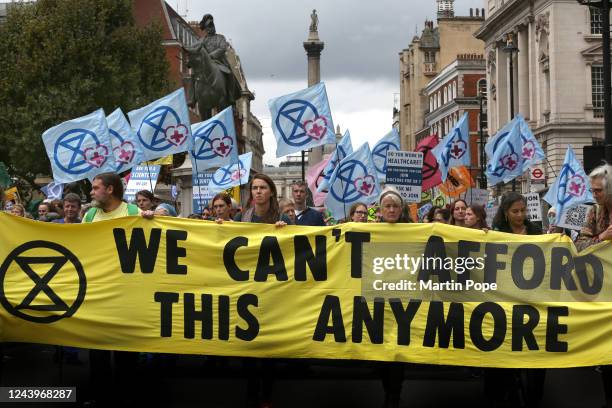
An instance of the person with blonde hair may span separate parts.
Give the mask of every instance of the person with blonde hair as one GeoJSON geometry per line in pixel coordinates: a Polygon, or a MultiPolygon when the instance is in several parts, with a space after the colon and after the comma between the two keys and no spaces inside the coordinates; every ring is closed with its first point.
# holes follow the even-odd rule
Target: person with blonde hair
{"type": "Polygon", "coordinates": [[[18,204],[14,204],[10,212],[12,215],[22,217],[26,217],[26,212],[25,208],[22,204],[16,203],[18,204]]]}
{"type": "Polygon", "coordinates": [[[292,200],[285,198],[279,200],[279,207],[281,214],[285,214],[293,223],[294,224],[296,224],[295,204],[292,200]]]}
{"type": "Polygon", "coordinates": [[[607,240],[612,240],[612,176],[612,166],[606,164],[596,168],[589,174],[592,193],[596,203],[589,212],[585,223],[576,242],[576,246],[579,251],[598,243],[607,240]]]}

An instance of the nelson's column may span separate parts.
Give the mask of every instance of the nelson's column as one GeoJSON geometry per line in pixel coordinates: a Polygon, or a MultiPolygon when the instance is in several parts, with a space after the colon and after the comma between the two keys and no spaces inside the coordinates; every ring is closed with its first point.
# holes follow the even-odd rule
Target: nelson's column
{"type": "MultiPolygon", "coordinates": [[[[306,49],[308,64],[308,87],[312,86],[320,82],[320,61],[321,53],[324,47],[324,43],[319,39],[318,30],[318,22],[319,22],[316,10],[313,10],[311,17],[311,21],[308,39],[303,44],[305,51],[306,49]]],[[[318,164],[322,159],[324,146],[320,146],[312,149],[308,158],[308,167],[318,164]]]]}

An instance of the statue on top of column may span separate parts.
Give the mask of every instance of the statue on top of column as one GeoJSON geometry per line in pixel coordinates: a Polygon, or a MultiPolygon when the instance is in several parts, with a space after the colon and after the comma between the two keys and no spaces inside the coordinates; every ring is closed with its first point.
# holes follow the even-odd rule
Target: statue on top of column
{"type": "Polygon", "coordinates": [[[319,19],[315,8],[313,11],[311,15],[311,23],[309,31],[312,32],[317,32],[319,19]]]}

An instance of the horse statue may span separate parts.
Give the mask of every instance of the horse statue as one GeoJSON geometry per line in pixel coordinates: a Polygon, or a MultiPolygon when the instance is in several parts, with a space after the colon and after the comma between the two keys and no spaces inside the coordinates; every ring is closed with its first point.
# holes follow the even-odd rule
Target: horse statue
{"type": "Polygon", "coordinates": [[[241,95],[241,87],[230,67],[225,54],[229,46],[224,36],[216,33],[211,14],[206,14],[200,23],[200,27],[205,35],[194,47],[184,48],[188,56],[187,67],[192,68],[192,82],[190,102],[191,107],[197,102],[198,110],[202,120],[210,119],[212,108],[221,110],[233,104],[241,95]]]}

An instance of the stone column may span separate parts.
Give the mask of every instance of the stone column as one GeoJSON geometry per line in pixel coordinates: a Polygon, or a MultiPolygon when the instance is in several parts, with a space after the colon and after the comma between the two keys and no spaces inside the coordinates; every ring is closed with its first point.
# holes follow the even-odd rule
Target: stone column
{"type": "Polygon", "coordinates": [[[537,98],[537,67],[538,63],[537,58],[537,45],[535,39],[535,26],[533,17],[528,17],[528,36],[529,58],[529,90],[530,88],[529,97],[530,102],[529,105],[530,110],[529,113],[529,119],[532,121],[537,121],[538,116],[537,109],[538,105],[537,98]]]}
{"type": "Polygon", "coordinates": [[[528,120],[530,115],[529,80],[529,50],[528,33],[526,27],[521,27],[518,33],[518,49],[519,47],[518,57],[518,112],[524,116],[528,120]]]}
{"type": "MultiPolygon", "coordinates": [[[[308,64],[308,87],[312,86],[320,82],[320,59],[321,53],[324,47],[324,43],[319,38],[318,31],[310,31],[308,39],[303,44],[305,51],[306,49],[308,64]]],[[[318,164],[322,160],[323,154],[323,146],[313,148],[308,157],[308,167],[318,164]]]]}
{"type": "Polygon", "coordinates": [[[505,124],[509,121],[509,94],[508,90],[509,86],[508,75],[508,56],[503,50],[501,44],[496,48],[497,64],[496,62],[497,85],[497,91],[496,128],[490,130],[489,134],[494,134],[505,124]]]}

